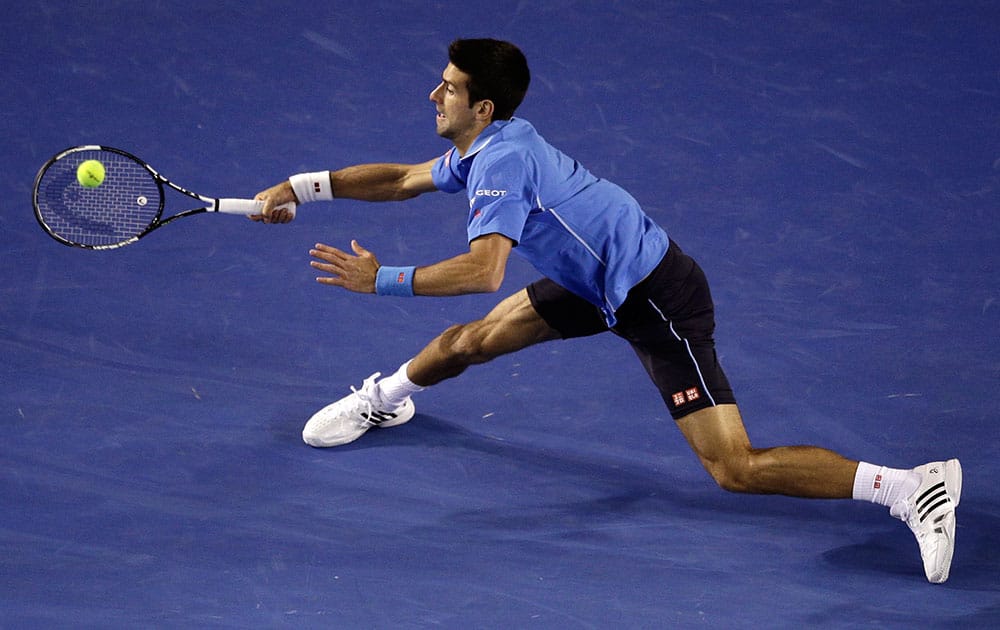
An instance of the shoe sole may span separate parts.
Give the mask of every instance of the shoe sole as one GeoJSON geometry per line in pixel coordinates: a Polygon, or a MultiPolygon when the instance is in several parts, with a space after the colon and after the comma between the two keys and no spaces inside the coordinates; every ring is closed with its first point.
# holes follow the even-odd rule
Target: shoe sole
{"type": "MultiPolygon", "coordinates": [[[[945,484],[945,489],[952,503],[951,511],[952,527],[957,526],[955,511],[959,504],[961,496],[963,477],[961,465],[958,459],[944,461],[944,473],[942,477],[945,484]]],[[[934,579],[929,575],[925,576],[931,583],[940,584],[948,580],[955,547],[955,534],[952,529],[950,539],[949,554],[943,563],[944,567],[943,573],[934,579]]]]}
{"type": "Polygon", "coordinates": [[[946,470],[945,474],[946,484],[946,489],[949,489],[947,485],[947,481],[950,475],[954,477],[954,495],[949,494],[954,502],[954,508],[958,506],[960,501],[962,489],[963,473],[959,459],[952,459],[945,463],[946,470]]]}

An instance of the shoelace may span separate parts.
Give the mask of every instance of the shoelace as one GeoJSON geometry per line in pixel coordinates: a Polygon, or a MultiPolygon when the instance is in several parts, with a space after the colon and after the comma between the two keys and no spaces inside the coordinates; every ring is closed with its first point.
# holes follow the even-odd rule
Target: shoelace
{"type": "Polygon", "coordinates": [[[373,417],[373,407],[370,398],[365,392],[365,386],[363,385],[360,391],[353,386],[350,387],[353,394],[357,397],[359,404],[356,410],[365,409],[359,414],[363,421],[361,427],[367,429],[372,427],[377,424],[370,419],[373,417]]]}

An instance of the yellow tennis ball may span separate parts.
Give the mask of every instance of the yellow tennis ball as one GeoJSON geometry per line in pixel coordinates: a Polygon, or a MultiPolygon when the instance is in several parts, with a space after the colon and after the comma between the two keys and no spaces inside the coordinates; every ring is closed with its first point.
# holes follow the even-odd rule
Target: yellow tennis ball
{"type": "Polygon", "coordinates": [[[91,159],[83,162],[78,166],[77,173],[77,180],[83,187],[90,188],[95,188],[101,185],[105,178],[105,169],[103,164],[97,160],[91,159]]]}

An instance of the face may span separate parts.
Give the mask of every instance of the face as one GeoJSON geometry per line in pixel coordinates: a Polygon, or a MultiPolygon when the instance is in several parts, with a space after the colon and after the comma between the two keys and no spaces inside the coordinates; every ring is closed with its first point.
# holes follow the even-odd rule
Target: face
{"type": "Polygon", "coordinates": [[[483,108],[479,105],[470,108],[468,89],[467,91],[468,75],[449,63],[443,72],[441,82],[429,95],[430,100],[434,102],[437,110],[436,129],[438,135],[452,141],[462,154],[466,151],[485,126],[489,125],[489,115],[484,117],[483,108]]]}

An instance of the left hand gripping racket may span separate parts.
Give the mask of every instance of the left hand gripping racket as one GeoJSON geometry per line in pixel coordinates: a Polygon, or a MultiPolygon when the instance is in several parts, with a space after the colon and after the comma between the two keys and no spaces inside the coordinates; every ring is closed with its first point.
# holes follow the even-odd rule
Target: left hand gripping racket
{"type": "MultiPolygon", "coordinates": [[[[248,215],[260,214],[265,202],[256,200],[206,197],[187,190],[171,182],[140,159],[124,151],[109,147],[89,145],[70,148],[54,156],[41,168],[34,182],[33,204],[36,217],[43,229],[56,240],[66,245],[94,250],[114,249],[131,244],[158,228],[178,218],[206,212],[248,215]],[[166,186],[197,202],[200,206],[163,218],[166,186]],[[104,180],[97,185],[85,186],[78,181],[77,169],[88,160],[98,160],[104,167],[104,180]]],[[[295,203],[283,206],[294,214],[295,203]]]]}

